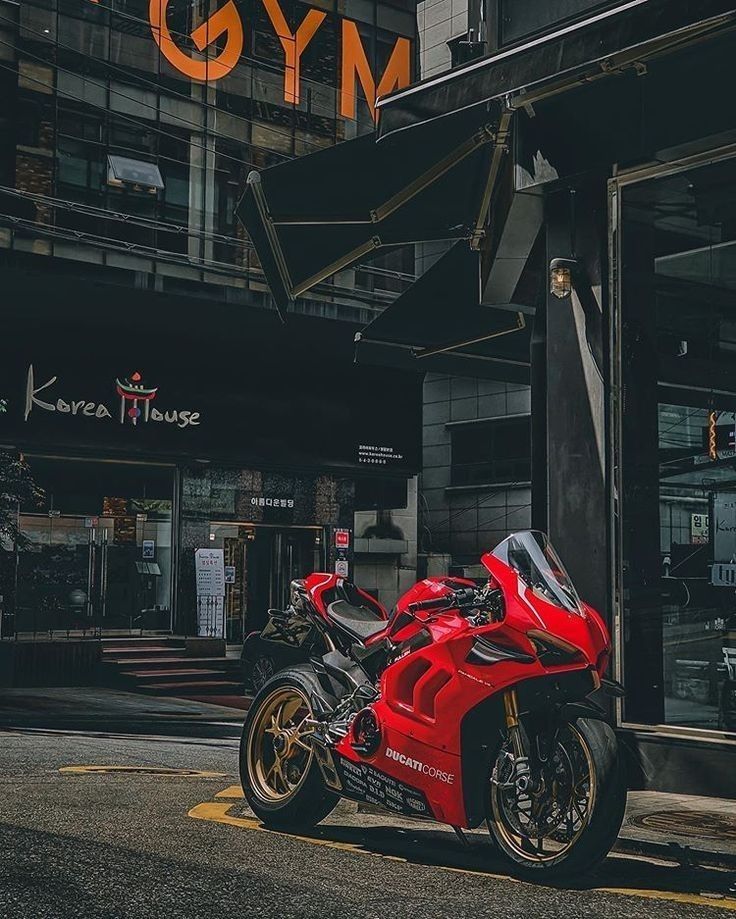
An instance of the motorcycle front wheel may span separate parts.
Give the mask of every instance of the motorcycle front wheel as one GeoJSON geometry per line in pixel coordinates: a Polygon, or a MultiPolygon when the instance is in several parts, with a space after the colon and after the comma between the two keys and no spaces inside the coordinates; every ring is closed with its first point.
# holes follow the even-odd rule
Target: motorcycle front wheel
{"type": "Polygon", "coordinates": [[[605,858],[615,842],[623,820],[626,803],[627,787],[625,771],[613,730],[603,722],[583,718],[562,724],[543,760],[533,768],[528,782],[519,781],[509,737],[502,744],[492,772],[489,829],[501,852],[514,863],[515,873],[537,879],[557,880],[588,872],[605,858]]]}
{"type": "Polygon", "coordinates": [[[246,717],[240,747],[240,776],[245,797],[252,810],[266,824],[284,827],[308,827],[320,822],[334,807],[339,798],[325,786],[310,740],[312,713],[310,698],[313,692],[320,689],[316,676],[306,667],[293,667],[276,674],[263,685],[255,697],[246,717]]]}

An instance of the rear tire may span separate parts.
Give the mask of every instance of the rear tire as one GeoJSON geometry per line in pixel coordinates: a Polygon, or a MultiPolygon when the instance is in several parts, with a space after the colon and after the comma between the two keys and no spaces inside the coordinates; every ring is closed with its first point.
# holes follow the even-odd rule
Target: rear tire
{"type": "Polygon", "coordinates": [[[501,853],[513,863],[515,875],[531,879],[556,881],[587,873],[606,857],[616,841],[624,816],[627,794],[627,784],[625,766],[620,755],[615,734],[609,725],[598,720],[581,718],[569,723],[570,735],[578,738],[594,777],[594,793],[589,797],[590,807],[586,822],[574,836],[571,844],[557,855],[553,853],[542,858],[531,845],[523,852],[524,846],[517,843],[504,820],[497,786],[491,785],[491,814],[488,821],[491,834],[501,853]]]}
{"type": "Polygon", "coordinates": [[[245,720],[240,749],[240,776],[245,797],[252,810],[265,824],[282,827],[312,827],[333,810],[340,797],[325,786],[320,769],[310,743],[299,731],[299,724],[313,715],[310,701],[313,691],[323,692],[314,672],[306,666],[286,669],[276,674],[264,684],[255,697],[245,720]]]}

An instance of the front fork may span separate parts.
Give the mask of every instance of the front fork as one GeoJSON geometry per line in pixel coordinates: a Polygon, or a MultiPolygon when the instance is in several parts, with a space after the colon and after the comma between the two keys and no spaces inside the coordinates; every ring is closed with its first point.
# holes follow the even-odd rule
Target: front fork
{"type": "Polygon", "coordinates": [[[529,761],[525,748],[519,718],[518,698],[516,689],[508,689],[503,696],[506,726],[510,737],[514,756],[514,783],[519,792],[524,793],[529,790],[531,783],[531,773],[529,761]]]}

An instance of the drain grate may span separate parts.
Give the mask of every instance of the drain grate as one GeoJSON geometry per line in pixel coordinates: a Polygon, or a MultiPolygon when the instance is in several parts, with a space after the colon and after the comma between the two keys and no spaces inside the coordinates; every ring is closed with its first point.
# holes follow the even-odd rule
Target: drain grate
{"type": "Polygon", "coordinates": [[[712,812],[694,811],[662,811],[631,818],[631,824],[662,834],[729,841],[736,840],[736,817],[720,815],[712,812]]]}

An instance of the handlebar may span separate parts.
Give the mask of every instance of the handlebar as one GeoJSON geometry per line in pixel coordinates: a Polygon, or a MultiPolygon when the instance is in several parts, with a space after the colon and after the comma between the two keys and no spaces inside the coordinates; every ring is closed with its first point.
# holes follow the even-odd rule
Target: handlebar
{"type": "Polygon", "coordinates": [[[443,608],[447,609],[466,605],[475,600],[477,591],[473,588],[464,588],[444,595],[440,597],[423,601],[419,601],[409,604],[407,608],[409,612],[414,613],[419,611],[443,608]]]}

